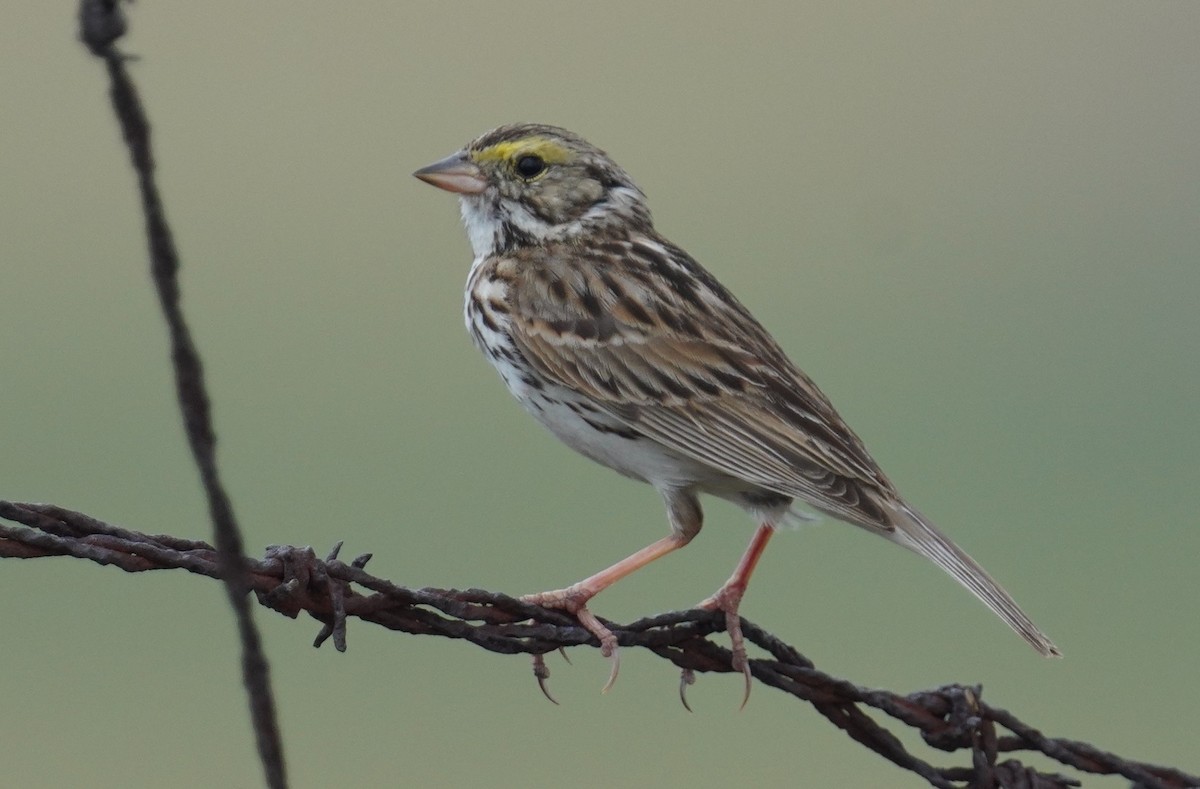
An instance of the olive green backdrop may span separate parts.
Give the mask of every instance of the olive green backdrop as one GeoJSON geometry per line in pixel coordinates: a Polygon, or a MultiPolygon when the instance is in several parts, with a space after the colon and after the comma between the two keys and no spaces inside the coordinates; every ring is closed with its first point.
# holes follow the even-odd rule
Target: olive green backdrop
{"type": "MultiPolygon", "coordinates": [[[[1199,771],[1197,456],[1200,319],[1200,6],[1189,3],[887,3],[619,4],[137,2],[125,47],[152,120],[162,187],[183,259],[184,302],[206,361],[226,477],[252,551],[277,542],[375,552],[372,571],[406,585],[477,586],[520,594],[568,584],[665,533],[657,495],[573,455],[520,413],[461,328],[461,288],[471,258],[453,200],[408,175],[494,125],[521,119],[563,124],[605,147],[647,191],[660,228],[726,281],[835,401],[899,487],[1001,579],[1067,655],[1044,661],[931,564],[833,521],[780,536],[765,557],[742,610],[836,674],[904,692],[953,681],[984,683],[985,697],[1044,729],[1136,757],[1199,771]]],[[[75,41],[71,3],[9,7],[0,52],[0,498],[57,502],[135,529],[204,537],[210,528],[176,414],[161,321],[150,287],[133,181],[107,101],[104,71],[75,41]]],[[[607,666],[593,649],[550,660],[559,708],[540,697],[525,658],[495,656],[464,643],[397,635],[352,622],[347,655],[308,646],[318,627],[260,611],[294,786],[921,786],[852,742],[805,705],[759,686],[741,714],[739,678],[703,675],[684,713],[667,663],[627,650],[616,689],[601,697],[607,666]]],[[[2,783],[11,787],[260,786],[230,616],[218,584],[180,572],[137,575],[67,559],[0,563],[2,783]]],[[[731,569],[754,525],[729,506],[710,504],[706,531],[691,546],[599,596],[594,609],[618,621],[690,605],[713,591],[731,569]]]]}

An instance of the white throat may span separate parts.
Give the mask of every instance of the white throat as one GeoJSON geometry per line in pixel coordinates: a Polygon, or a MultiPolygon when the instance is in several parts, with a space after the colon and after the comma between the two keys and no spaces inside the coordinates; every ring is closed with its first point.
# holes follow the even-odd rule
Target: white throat
{"type": "Polygon", "coordinates": [[[490,256],[495,249],[498,218],[491,213],[482,196],[461,196],[460,201],[460,212],[476,261],[490,256]]]}
{"type": "Polygon", "coordinates": [[[550,225],[516,201],[497,201],[489,190],[480,195],[460,195],[460,212],[475,258],[485,258],[494,254],[502,242],[505,227],[510,227],[527,237],[541,241],[568,239],[631,214],[642,213],[649,216],[642,205],[645,196],[635,187],[618,186],[609,190],[607,199],[598,203],[577,219],[557,226],[550,225]]]}

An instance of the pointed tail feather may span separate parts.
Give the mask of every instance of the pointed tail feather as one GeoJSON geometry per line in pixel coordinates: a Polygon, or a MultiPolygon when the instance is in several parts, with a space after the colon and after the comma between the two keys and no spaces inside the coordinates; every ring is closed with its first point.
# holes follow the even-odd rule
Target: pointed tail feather
{"type": "Polygon", "coordinates": [[[1006,591],[975,561],[911,507],[900,503],[897,507],[898,521],[895,532],[890,535],[894,541],[931,560],[968,589],[1044,657],[1061,657],[1062,653],[1054,644],[1029,618],[1006,591]]]}

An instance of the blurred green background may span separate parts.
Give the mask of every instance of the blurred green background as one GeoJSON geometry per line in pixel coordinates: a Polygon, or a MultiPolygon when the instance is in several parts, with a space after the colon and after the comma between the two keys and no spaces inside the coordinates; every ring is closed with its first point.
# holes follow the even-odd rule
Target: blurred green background
{"type": "MultiPolygon", "coordinates": [[[[533,592],[570,583],[666,533],[658,496],[573,454],[526,418],[470,343],[461,323],[461,290],[471,256],[452,200],[409,174],[500,122],[532,120],[566,125],[606,148],[648,192],[658,225],[730,286],[824,388],[906,494],[998,576],[1066,653],[1065,661],[1043,661],[932,564],[830,521],[773,542],[742,610],[836,675],[904,692],[950,682],[983,683],[986,698],[1045,730],[1135,757],[1199,771],[1197,397],[1200,387],[1200,4],[926,3],[493,4],[146,2],[132,6],[131,67],[152,120],[161,184],[183,259],[184,301],[207,365],[225,474],[252,551],[280,542],[376,553],[370,569],[399,583],[533,592]]],[[[10,6],[0,53],[0,393],[0,498],[56,502],[135,529],[204,537],[210,527],[175,409],[162,325],[150,285],[131,171],[107,103],[104,69],[75,42],[71,3],[10,6]]],[[[295,786],[923,786],[843,736],[808,707],[759,686],[741,714],[739,678],[703,675],[684,713],[670,665],[630,650],[613,693],[598,695],[608,669],[593,649],[550,661],[559,708],[540,697],[524,657],[498,657],[463,643],[397,635],[352,622],[347,655],[309,646],[318,626],[260,612],[295,786]]],[[[0,565],[5,786],[260,786],[229,613],[218,584],[180,572],[136,575],[63,558],[0,565]]],[[[593,608],[617,621],[690,605],[713,591],[731,570],[754,525],[733,508],[711,502],[706,531],[689,547],[601,595],[593,608]]]]}

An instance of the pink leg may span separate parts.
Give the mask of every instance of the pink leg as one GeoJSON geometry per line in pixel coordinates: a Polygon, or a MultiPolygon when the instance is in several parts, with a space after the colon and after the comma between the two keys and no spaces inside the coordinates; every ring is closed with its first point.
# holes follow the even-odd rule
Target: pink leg
{"type": "Polygon", "coordinates": [[[686,545],[691,540],[691,535],[671,534],[605,569],[577,583],[562,589],[522,596],[522,600],[544,607],[564,610],[578,618],[581,625],[600,640],[602,654],[612,659],[611,675],[601,692],[607,692],[615,682],[619,668],[619,656],[617,640],[614,634],[597,619],[586,606],[587,602],[601,591],[646,565],[686,545]]]}
{"type": "Polygon", "coordinates": [[[772,524],[764,523],[758,527],[750,543],[731,576],[716,593],[699,604],[699,608],[724,611],[726,618],[726,628],[732,643],[732,666],[743,673],[745,680],[745,690],[742,707],[748,702],[752,680],[738,613],[739,606],[753,572],[775,530],[772,524]]]}

